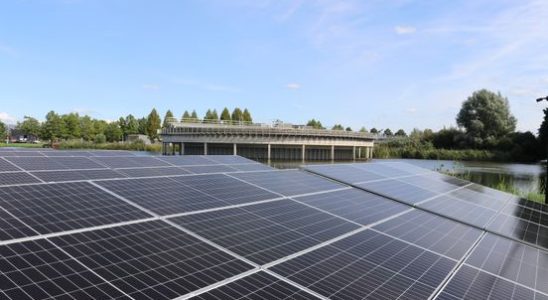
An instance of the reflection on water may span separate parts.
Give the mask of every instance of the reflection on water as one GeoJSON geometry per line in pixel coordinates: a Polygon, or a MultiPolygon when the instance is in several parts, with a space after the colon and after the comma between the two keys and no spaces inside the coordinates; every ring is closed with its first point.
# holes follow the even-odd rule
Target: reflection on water
{"type": "MultiPolygon", "coordinates": [[[[506,163],[458,161],[440,160],[397,159],[387,159],[385,160],[372,160],[375,161],[399,161],[413,164],[428,169],[446,172],[452,172],[466,174],[467,179],[476,183],[487,186],[495,186],[501,182],[505,183],[509,186],[513,187],[522,192],[527,193],[529,192],[542,193],[544,189],[545,174],[545,170],[543,166],[539,164],[528,164],[506,163]]],[[[297,168],[304,163],[301,161],[271,161],[270,166],[281,169],[288,168],[297,168]]],[[[303,164],[325,164],[331,162],[319,161],[307,161],[303,164]]],[[[337,161],[333,163],[347,163],[352,161],[337,161]]]]}

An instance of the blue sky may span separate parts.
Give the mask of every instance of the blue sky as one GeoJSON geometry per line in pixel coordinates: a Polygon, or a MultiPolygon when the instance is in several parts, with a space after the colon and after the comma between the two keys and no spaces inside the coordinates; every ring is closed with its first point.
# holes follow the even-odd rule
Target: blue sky
{"type": "Polygon", "coordinates": [[[313,117],[327,125],[338,123],[357,129],[362,126],[397,129],[428,128],[437,129],[453,125],[462,101],[475,90],[482,88],[499,91],[509,99],[512,111],[518,120],[518,129],[536,131],[541,121],[543,104],[536,104],[534,99],[548,94],[548,1],[507,0],[435,1],[396,0],[392,1],[262,0],[203,0],[165,1],[114,0],[110,1],[73,0],[7,1],[0,3],[0,119],[13,122],[28,114],[42,119],[49,110],[65,113],[74,111],[98,118],[113,120],[125,114],[145,115],[155,106],[162,115],[169,108],[179,117],[185,109],[196,109],[201,117],[207,108],[248,107],[257,121],[267,122],[277,119],[300,124],[313,117]]]}

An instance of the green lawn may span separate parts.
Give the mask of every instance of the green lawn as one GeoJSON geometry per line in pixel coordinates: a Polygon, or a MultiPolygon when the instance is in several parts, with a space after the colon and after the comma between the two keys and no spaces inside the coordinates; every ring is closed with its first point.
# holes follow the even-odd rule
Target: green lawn
{"type": "Polygon", "coordinates": [[[0,143],[0,147],[8,147],[27,148],[42,148],[43,146],[43,144],[41,143],[37,144],[25,143],[10,143],[8,144],[4,143],[0,143]]]}

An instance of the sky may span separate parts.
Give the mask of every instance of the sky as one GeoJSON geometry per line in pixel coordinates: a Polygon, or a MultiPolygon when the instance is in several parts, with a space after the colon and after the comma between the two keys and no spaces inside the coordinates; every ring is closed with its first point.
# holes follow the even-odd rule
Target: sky
{"type": "Polygon", "coordinates": [[[27,115],[42,119],[50,109],[60,113],[77,112],[101,119],[114,120],[123,115],[146,116],[154,106],[162,116],[170,108],[176,116],[194,108],[201,117],[208,108],[248,108],[257,122],[270,122],[277,119],[301,125],[313,117],[328,126],[338,123],[354,128],[435,129],[453,126],[462,102],[476,90],[484,88],[500,93],[509,99],[511,111],[518,120],[517,129],[536,133],[548,102],[536,103],[535,98],[548,95],[548,0],[472,0],[468,1],[360,0],[173,0],[142,1],[138,0],[5,0],[0,3],[0,120],[13,124],[27,115]]]}

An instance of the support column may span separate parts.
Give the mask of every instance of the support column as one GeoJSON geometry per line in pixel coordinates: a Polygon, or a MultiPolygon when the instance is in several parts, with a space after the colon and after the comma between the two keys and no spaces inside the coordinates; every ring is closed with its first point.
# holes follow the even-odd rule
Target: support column
{"type": "Polygon", "coordinates": [[[204,143],[204,155],[208,155],[208,144],[206,143],[204,143]]]}
{"type": "Polygon", "coordinates": [[[356,158],[356,146],[353,146],[352,151],[352,160],[355,160],[356,158]]]}
{"type": "Polygon", "coordinates": [[[162,142],[161,149],[162,156],[163,155],[165,155],[165,143],[162,142]]]}
{"type": "Polygon", "coordinates": [[[373,155],[374,147],[370,147],[370,159],[373,159],[373,155]]]}
{"type": "Polygon", "coordinates": [[[303,162],[304,162],[306,158],[306,148],[305,144],[302,145],[301,158],[303,162]]]}
{"type": "Polygon", "coordinates": [[[271,144],[267,144],[267,159],[269,163],[271,159],[271,144]]]}
{"type": "Polygon", "coordinates": [[[358,158],[361,159],[362,155],[362,147],[359,147],[358,150],[358,158]]]}
{"type": "Polygon", "coordinates": [[[184,145],[181,141],[179,144],[179,155],[183,155],[184,149],[184,145]]]}
{"type": "Polygon", "coordinates": [[[235,142],[233,145],[233,155],[237,155],[237,145],[235,142]]]}
{"type": "Polygon", "coordinates": [[[175,153],[175,143],[170,143],[171,145],[172,154],[174,157],[175,153]]]}
{"type": "Polygon", "coordinates": [[[370,157],[370,147],[366,147],[365,150],[365,158],[368,160],[370,157]]]}
{"type": "Polygon", "coordinates": [[[331,145],[330,158],[332,161],[335,159],[335,146],[333,145],[331,145]]]}

